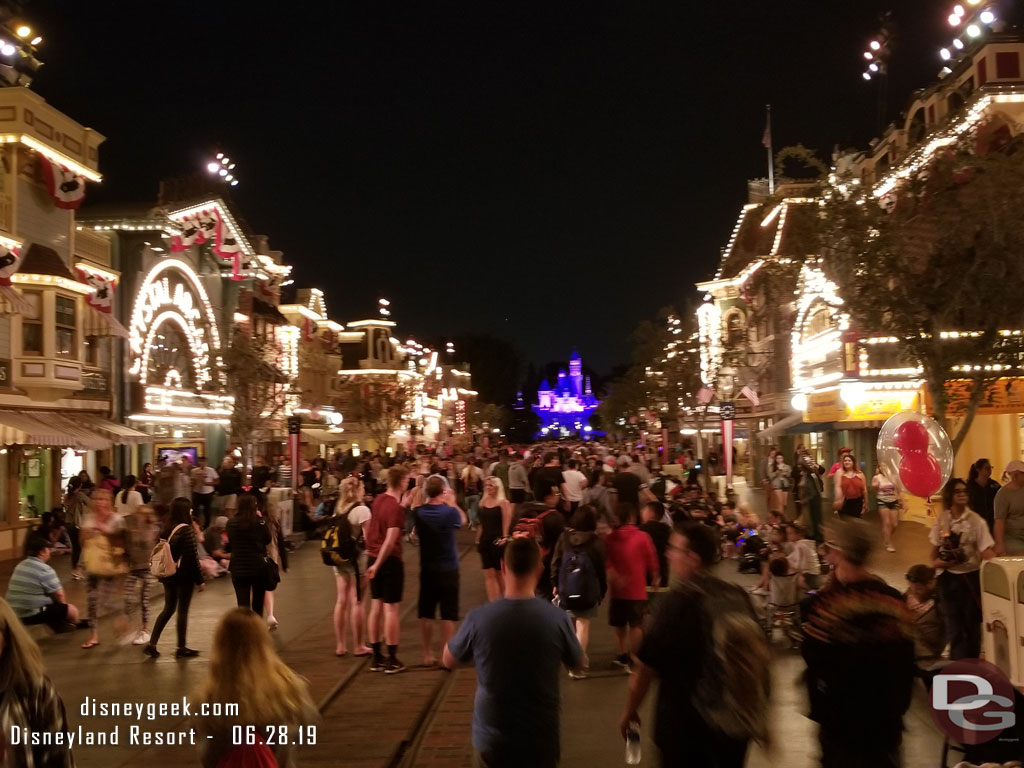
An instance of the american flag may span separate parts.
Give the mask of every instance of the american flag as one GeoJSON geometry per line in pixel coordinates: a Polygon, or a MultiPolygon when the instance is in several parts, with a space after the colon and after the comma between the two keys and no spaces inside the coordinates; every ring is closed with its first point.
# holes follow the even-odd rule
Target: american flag
{"type": "Polygon", "coordinates": [[[703,385],[697,394],[697,400],[700,405],[706,405],[711,402],[714,396],[714,390],[703,385]]]}
{"type": "Polygon", "coordinates": [[[759,398],[756,392],[749,386],[744,386],[740,392],[741,395],[746,397],[754,406],[758,406],[760,402],[759,398]]]}

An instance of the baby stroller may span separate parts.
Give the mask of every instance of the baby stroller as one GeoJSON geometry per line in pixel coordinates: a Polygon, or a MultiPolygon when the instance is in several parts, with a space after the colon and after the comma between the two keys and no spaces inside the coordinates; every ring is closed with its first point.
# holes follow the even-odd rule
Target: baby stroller
{"type": "Polygon", "coordinates": [[[798,582],[799,575],[795,573],[781,575],[771,574],[768,585],[769,592],[763,614],[764,628],[768,642],[772,641],[777,626],[785,637],[789,639],[791,648],[799,648],[802,638],[799,601],[801,597],[798,582]]]}

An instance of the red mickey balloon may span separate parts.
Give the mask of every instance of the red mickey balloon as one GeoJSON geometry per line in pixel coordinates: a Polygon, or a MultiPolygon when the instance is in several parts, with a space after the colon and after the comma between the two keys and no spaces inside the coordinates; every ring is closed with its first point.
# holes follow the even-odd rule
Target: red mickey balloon
{"type": "Polygon", "coordinates": [[[917,421],[906,421],[897,428],[891,444],[902,454],[915,454],[926,453],[929,448],[929,435],[925,426],[917,421]]]}
{"type": "Polygon", "coordinates": [[[920,452],[911,452],[903,455],[899,468],[899,477],[904,488],[913,495],[926,498],[938,491],[942,485],[942,472],[938,462],[931,454],[920,452]]]}

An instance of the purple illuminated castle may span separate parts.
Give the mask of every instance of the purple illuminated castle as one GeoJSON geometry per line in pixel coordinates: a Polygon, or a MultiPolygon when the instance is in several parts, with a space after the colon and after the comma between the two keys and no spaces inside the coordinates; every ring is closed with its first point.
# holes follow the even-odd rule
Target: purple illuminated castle
{"type": "Polygon", "coordinates": [[[575,433],[594,433],[588,422],[590,416],[598,406],[599,402],[592,393],[590,378],[582,375],[582,360],[575,350],[570,360],[568,376],[564,370],[559,371],[556,388],[552,388],[547,380],[543,381],[538,391],[538,405],[531,406],[542,422],[539,437],[553,437],[564,436],[575,433]]]}

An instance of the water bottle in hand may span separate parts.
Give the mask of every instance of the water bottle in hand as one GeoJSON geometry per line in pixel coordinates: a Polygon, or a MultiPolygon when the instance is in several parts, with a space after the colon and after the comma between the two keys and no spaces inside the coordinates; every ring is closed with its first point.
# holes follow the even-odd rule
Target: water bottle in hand
{"type": "Polygon", "coordinates": [[[626,742],[625,761],[627,765],[638,765],[641,761],[641,749],[639,723],[634,721],[630,723],[626,736],[626,742]]]}

